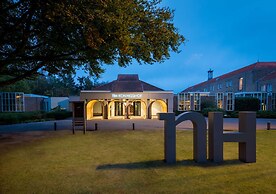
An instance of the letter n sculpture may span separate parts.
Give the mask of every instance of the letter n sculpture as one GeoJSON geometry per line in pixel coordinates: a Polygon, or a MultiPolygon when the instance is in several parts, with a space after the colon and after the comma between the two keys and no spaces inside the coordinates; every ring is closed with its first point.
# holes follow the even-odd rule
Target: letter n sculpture
{"type": "Polygon", "coordinates": [[[159,113],[159,120],[164,120],[164,138],[165,147],[164,151],[165,159],[166,163],[176,163],[176,126],[182,122],[188,120],[190,120],[193,124],[194,129],[193,136],[193,150],[194,160],[197,162],[206,162],[207,160],[207,134],[206,123],[205,119],[200,113],[192,112],[186,112],[179,115],[179,116],[175,118],[175,113],[159,113]]]}

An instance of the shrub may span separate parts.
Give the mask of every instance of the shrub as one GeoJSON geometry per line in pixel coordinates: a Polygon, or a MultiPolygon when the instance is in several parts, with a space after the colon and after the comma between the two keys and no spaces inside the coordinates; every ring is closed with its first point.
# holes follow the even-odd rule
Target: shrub
{"type": "Polygon", "coordinates": [[[72,117],[72,112],[66,111],[53,111],[46,113],[47,118],[50,118],[58,120],[66,119],[67,118],[72,117]]]}
{"type": "Polygon", "coordinates": [[[210,100],[206,100],[200,103],[202,104],[199,106],[201,106],[201,110],[204,110],[206,108],[216,108],[215,103],[214,101],[210,100]]]}
{"type": "Polygon", "coordinates": [[[225,113],[226,112],[222,109],[216,108],[204,108],[201,112],[203,115],[207,117],[209,112],[221,112],[225,113]]]}
{"type": "Polygon", "coordinates": [[[260,118],[276,118],[276,111],[258,111],[257,113],[257,117],[260,118]]]}
{"type": "Polygon", "coordinates": [[[260,107],[260,100],[257,98],[240,98],[240,97],[235,99],[235,110],[238,111],[258,111],[260,107]]]}
{"type": "Polygon", "coordinates": [[[44,113],[42,112],[21,112],[19,113],[0,113],[0,123],[3,124],[12,124],[25,122],[30,121],[44,120],[46,118],[44,113]]]}
{"type": "Polygon", "coordinates": [[[66,111],[54,111],[46,113],[44,112],[30,112],[12,113],[0,113],[0,124],[11,124],[27,122],[39,121],[43,121],[47,120],[52,119],[60,120],[65,119],[72,116],[72,112],[66,111]]]}

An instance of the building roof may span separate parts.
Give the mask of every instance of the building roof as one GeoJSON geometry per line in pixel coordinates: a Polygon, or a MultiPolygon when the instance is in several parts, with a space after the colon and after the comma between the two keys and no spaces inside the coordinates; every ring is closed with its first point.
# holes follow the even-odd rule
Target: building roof
{"type": "Polygon", "coordinates": [[[122,92],[135,92],[154,91],[164,91],[164,90],[152,85],[140,80],[138,74],[119,74],[116,80],[113,81],[104,85],[94,88],[93,90],[101,91],[122,92]]]}
{"type": "Polygon", "coordinates": [[[272,71],[272,72],[266,75],[262,78],[261,77],[260,81],[266,81],[271,80],[276,78],[276,71],[272,71]]]}
{"type": "MultiPolygon", "coordinates": [[[[264,68],[276,68],[276,62],[258,62],[247,66],[233,71],[222,75],[218,77],[211,79],[207,81],[203,82],[200,83],[185,89],[181,92],[186,92],[192,90],[194,90],[199,87],[203,87],[206,85],[208,85],[214,83],[219,80],[224,79],[230,78],[233,76],[238,75],[244,72],[261,69],[264,68]]],[[[272,75],[271,74],[271,79],[276,77],[272,77],[276,74],[272,75]]],[[[269,79],[270,77],[266,78],[269,79]]],[[[268,77],[270,75],[269,73],[268,77]]],[[[265,79],[264,77],[263,79],[265,79]]]]}

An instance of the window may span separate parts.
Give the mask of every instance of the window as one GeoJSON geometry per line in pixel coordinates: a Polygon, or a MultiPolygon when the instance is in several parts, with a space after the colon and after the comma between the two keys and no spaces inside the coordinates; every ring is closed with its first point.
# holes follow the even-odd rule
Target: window
{"type": "Polygon", "coordinates": [[[201,101],[200,93],[194,93],[194,110],[196,111],[200,111],[200,107],[201,101]]]}
{"type": "Polygon", "coordinates": [[[222,84],[220,83],[219,83],[217,88],[218,90],[222,88],[222,84]]]}
{"type": "Polygon", "coordinates": [[[239,78],[239,90],[242,91],[243,89],[243,77],[239,78]]]}
{"type": "Polygon", "coordinates": [[[261,91],[264,92],[266,91],[266,85],[262,85],[261,87],[261,91]]]}
{"type": "Polygon", "coordinates": [[[123,102],[117,101],[115,103],[115,116],[123,116],[123,102]]]}
{"type": "Polygon", "coordinates": [[[217,93],[216,96],[216,100],[217,108],[223,109],[223,101],[224,97],[223,93],[217,93]]]}
{"type": "Polygon", "coordinates": [[[276,111],[276,93],[272,93],[272,110],[275,111],[276,111]]]}
{"type": "Polygon", "coordinates": [[[178,96],[178,111],[183,111],[184,109],[184,94],[183,93],[179,93],[178,96]]]}
{"type": "Polygon", "coordinates": [[[183,97],[184,103],[184,105],[183,110],[188,111],[186,110],[191,110],[190,104],[191,96],[189,93],[184,93],[183,97]]]}
{"type": "Polygon", "coordinates": [[[232,87],[232,81],[230,80],[231,81],[226,81],[226,87],[229,88],[227,87],[232,87]]]}
{"type": "Polygon", "coordinates": [[[268,92],[272,92],[272,84],[267,84],[267,89],[266,87],[267,91],[268,92]]]}
{"type": "Polygon", "coordinates": [[[226,101],[226,111],[234,111],[234,93],[226,93],[227,98],[226,101]]]}
{"type": "Polygon", "coordinates": [[[133,103],[134,112],[134,116],[141,116],[141,102],[139,101],[133,103]]]}
{"type": "Polygon", "coordinates": [[[23,93],[9,92],[2,92],[4,93],[0,93],[0,112],[23,112],[24,110],[24,95],[23,93]]]}

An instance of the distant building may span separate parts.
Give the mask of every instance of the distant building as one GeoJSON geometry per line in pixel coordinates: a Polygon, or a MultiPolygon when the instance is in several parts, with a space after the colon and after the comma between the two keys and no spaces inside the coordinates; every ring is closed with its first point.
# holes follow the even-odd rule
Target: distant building
{"type": "MultiPolygon", "coordinates": [[[[185,104],[187,104],[190,99],[188,98],[193,98],[193,104],[198,104],[201,100],[201,96],[213,96],[216,102],[217,107],[221,107],[227,110],[230,110],[234,108],[233,102],[235,97],[254,97],[259,99],[261,103],[260,110],[276,110],[276,62],[258,62],[245,67],[220,76],[213,79],[213,71],[211,70],[208,71],[208,80],[190,87],[184,90],[178,94],[178,105],[179,110],[185,110],[185,104]]],[[[190,107],[190,109],[194,108],[196,111],[199,108],[195,107],[190,107]]]]}
{"type": "Polygon", "coordinates": [[[46,108],[45,106],[46,111],[50,111],[56,108],[57,108],[61,110],[69,110],[69,98],[67,97],[49,97],[43,101],[45,102],[43,103],[46,103],[46,108]]]}
{"type": "Polygon", "coordinates": [[[50,97],[41,95],[33,94],[25,94],[21,92],[0,92],[0,112],[25,112],[40,111],[44,111],[48,112],[55,108],[58,108],[62,110],[69,110],[69,98],[67,97],[50,97]]]}
{"type": "Polygon", "coordinates": [[[41,95],[33,94],[24,94],[24,100],[25,112],[40,111],[47,111],[48,107],[48,104],[44,102],[50,97],[41,95]]]}

